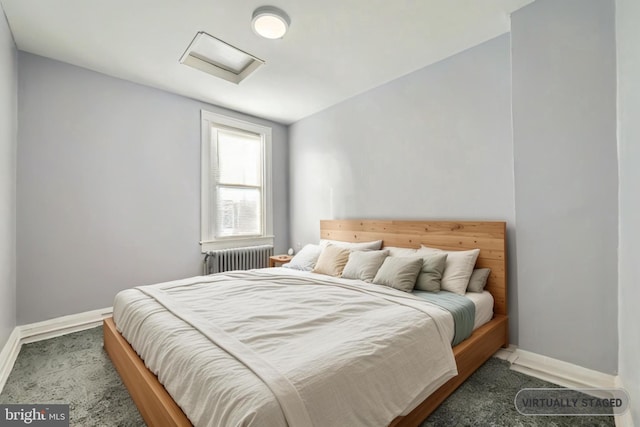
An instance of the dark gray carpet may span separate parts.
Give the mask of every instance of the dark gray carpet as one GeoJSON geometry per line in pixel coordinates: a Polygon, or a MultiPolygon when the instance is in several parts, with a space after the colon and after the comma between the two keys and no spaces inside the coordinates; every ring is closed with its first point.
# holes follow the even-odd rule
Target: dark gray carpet
{"type": "Polygon", "coordinates": [[[500,426],[527,427],[548,426],[552,427],[587,426],[615,426],[614,417],[558,416],[523,416],[515,409],[514,400],[517,392],[524,388],[557,388],[558,386],[509,369],[509,363],[496,358],[491,358],[464,383],[423,423],[421,427],[454,426],[500,426]]]}
{"type": "MultiPolygon", "coordinates": [[[[142,419],[109,359],[102,347],[102,328],[95,328],[84,331],[23,346],[14,368],[0,397],[0,403],[70,403],[71,426],[144,426],[142,419]]],[[[443,426],[558,426],[614,426],[614,417],[540,417],[522,416],[516,410],[513,403],[515,395],[522,387],[557,387],[543,381],[509,370],[507,362],[492,358],[456,391],[422,426],[426,427],[443,426]]]]}
{"type": "Polygon", "coordinates": [[[70,404],[70,426],[145,426],[139,413],[108,356],[102,347],[102,327],[92,329],[34,343],[23,345],[14,367],[0,396],[0,403],[17,403],[21,404],[42,403],[70,404]]]}

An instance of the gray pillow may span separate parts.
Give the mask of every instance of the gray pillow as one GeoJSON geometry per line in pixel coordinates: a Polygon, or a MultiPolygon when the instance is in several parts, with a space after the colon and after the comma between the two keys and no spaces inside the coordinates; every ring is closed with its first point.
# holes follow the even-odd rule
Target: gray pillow
{"type": "Polygon", "coordinates": [[[486,285],[489,276],[491,271],[489,268],[482,268],[478,269],[474,269],[470,278],[469,283],[467,288],[467,292],[473,292],[482,293],[486,285]]]}
{"type": "Polygon", "coordinates": [[[373,283],[390,287],[407,292],[411,292],[415,285],[417,277],[423,265],[423,258],[409,257],[387,257],[373,279],[373,283]]]}
{"type": "Polygon", "coordinates": [[[342,273],[342,278],[353,279],[357,279],[369,282],[373,280],[377,272],[387,256],[388,256],[388,251],[355,251],[350,253],[348,261],[342,273]]]}
{"type": "Polygon", "coordinates": [[[423,264],[422,269],[417,279],[415,288],[419,290],[434,292],[439,292],[441,287],[441,279],[446,265],[447,253],[437,253],[435,254],[423,256],[423,264]]]}

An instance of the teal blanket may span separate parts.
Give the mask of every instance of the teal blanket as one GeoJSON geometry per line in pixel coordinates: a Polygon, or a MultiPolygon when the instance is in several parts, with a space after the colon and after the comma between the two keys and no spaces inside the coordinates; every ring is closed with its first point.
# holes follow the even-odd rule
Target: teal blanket
{"type": "Polygon", "coordinates": [[[473,330],[475,319],[475,305],[471,300],[465,297],[448,291],[430,292],[414,290],[413,295],[417,296],[450,312],[453,316],[455,328],[455,333],[452,344],[454,346],[470,336],[473,330]]]}

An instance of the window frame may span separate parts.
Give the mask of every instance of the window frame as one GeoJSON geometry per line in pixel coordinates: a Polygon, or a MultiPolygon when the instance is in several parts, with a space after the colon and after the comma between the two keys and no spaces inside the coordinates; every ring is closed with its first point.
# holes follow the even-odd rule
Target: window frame
{"type": "Polygon", "coordinates": [[[272,164],[271,159],[272,135],[272,128],[254,123],[203,110],[201,111],[201,252],[205,253],[213,250],[261,245],[273,245],[274,241],[273,230],[272,164]],[[261,210],[262,234],[258,236],[232,236],[215,238],[216,211],[216,182],[214,174],[217,163],[217,153],[211,131],[216,125],[222,128],[257,134],[261,136],[262,142],[262,203],[261,210]]]}

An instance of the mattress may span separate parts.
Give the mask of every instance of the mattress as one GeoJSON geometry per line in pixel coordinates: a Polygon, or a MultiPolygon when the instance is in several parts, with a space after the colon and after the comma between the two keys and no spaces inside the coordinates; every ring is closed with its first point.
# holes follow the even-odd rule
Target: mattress
{"type": "Polygon", "coordinates": [[[195,426],[235,425],[252,426],[354,426],[387,425],[397,416],[408,413],[429,395],[457,373],[450,343],[453,327],[450,314],[409,294],[385,287],[284,269],[275,268],[194,278],[126,290],[117,295],[114,304],[114,320],[118,329],[144,361],[195,426]]]}
{"type": "Polygon", "coordinates": [[[468,298],[475,304],[475,313],[474,330],[487,323],[493,318],[494,299],[490,292],[486,291],[481,292],[483,293],[467,292],[464,296],[468,298]]]}
{"type": "MultiPolygon", "coordinates": [[[[482,293],[468,292],[463,297],[470,300],[473,304],[475,308],[473,330],[478,328],[488,322],[493,318],[493,310],[494,300],[492,295],[487,291],[483,291],[482,293]]],[[[428,294],[433,295],[433,293],[425,291],[415,291],[411,293],[421,298],[423,294],[428,294]]]]}

